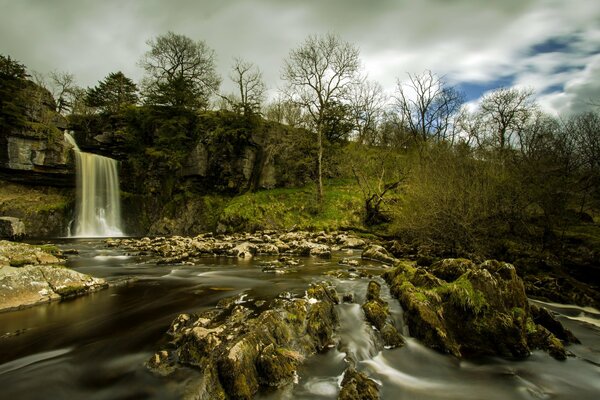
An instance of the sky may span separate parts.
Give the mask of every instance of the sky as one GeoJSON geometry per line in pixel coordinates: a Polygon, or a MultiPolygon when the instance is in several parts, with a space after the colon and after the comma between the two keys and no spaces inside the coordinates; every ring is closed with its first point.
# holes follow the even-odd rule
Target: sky
{"type": "Polygon", "coordinates": [[[121,71],[138,82],[144,73],[138,62],[148,49],[147,40],[170,31],[204,41],[216,52],[218,73],[223,77],[222,92],[231,91],[228,75],[235,56],[259,65],[272,98],[283,84],[280,77],[283,60],[310,35],[334,33],[360,48],[364,74],[382,85],[387,92],[392,93],[398,80],[407,80],[407,73],[418,74],[428,69],[463,92],[467,100],[474,103],[486,92],[501,87],[517,86],[534,90],[538,102],[546,111],[561,115],[588,110],[594,107],[593,102],[600,103],[600,0],[241,0],[0,0],[0,52],[26,65],[30,71],[45,73],[56,71],[73,73],[78,84],[84,87],[95,85],[111,72],[121,71]]]}

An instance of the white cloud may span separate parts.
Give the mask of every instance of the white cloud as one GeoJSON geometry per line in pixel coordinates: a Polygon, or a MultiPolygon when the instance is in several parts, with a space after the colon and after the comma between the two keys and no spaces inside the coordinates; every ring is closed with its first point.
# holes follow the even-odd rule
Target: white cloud
{"type": "Polygon", "coordinates": [[[405,78],[405,72],[419,73],[428,68],[453,83],[466,82],[489,83],[503,77],[515,76],[515,84],[530,86],[540,93],[540,101],[551,110],[564,111],[579,109],[579,96],[597,96],[598,78],[596,60],[591,53],[599,51],[600,35],[600,3],[587,0],[505,0],[501,2],[482,2],[478,0],[428,0],[416,1],[394,0],[365,1],[359,0],[228,0],[117,1],[59,0],[48,2],[36,0],[0,0],[0,49],[33,69],[47,72],[55,69],[73,72],[82,85],[92,85],[112,71],[121,70],[138,81],[144,73],[136,64],[146,50],[145,40],[171,30],[196,40],[201,39],[216,50],[219,70],[225,81],[233,57],[242,57],[257,64],[262,69],[269,88],[278,87],[282,60],[310,34],[333,31],[361,48],[366,73],[389,91],[394,89],[396,77],[405,78]],[[551,38],[568,35],[577,38],[570,53],[527,54],[530,48],[551,38]],[[543,94],[546,89],[564,85],[564,94],[543,94]]]}

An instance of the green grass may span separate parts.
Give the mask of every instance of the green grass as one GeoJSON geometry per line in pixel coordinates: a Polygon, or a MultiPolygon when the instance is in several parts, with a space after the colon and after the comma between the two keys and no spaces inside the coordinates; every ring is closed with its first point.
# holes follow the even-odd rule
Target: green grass
{"type": "Polygon", "coordinates": [[[248,193],[233,198],[224,208],[218,220],[232,231],[267,229],[334,230],[343,227],[361,227],[362,195],[359,189],[353,181],[345,180],[328,181],[324,186],[324,201],[320,208],[317,202],[316,186],[312,184],[299,188],[281,188],[248,193]]]}

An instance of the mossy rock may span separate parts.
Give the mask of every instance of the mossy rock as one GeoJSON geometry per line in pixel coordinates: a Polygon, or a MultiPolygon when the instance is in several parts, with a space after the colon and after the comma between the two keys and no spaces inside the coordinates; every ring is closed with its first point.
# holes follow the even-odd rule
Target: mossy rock
{"type": "Polygon", "coordinates": [[[371,300],[363,304],[362,308],[368,321],[379,330],[381,330],[385,324],[388,318],[389,314],[388,307],[386,303],[379,299],[371,300]]]}
{"type": "Polygon", "coordinates": [[[344,372],[344,376],[342,380],[340,392],[338,396],[338,400],[375,400],[379,399],[379,389],[376,383],[367,377],[364,373],[357,371],[353,368],[350,368],[344,372]]]}
{"type": "Polygon", "coordinates": [[[296,372],[298,365],[304,358],[301,354],[293,350],[285,348],[277,348],[272,344],[265,347],[258,358],[256,367],[260,378],[260,383],[265,386],[276,387],[280,387],[292,383],[296,376],[296,372]]]}
{"type": "MultiPolygon", "coordinates": [[[[428,272],[409,265],[400,265],[395,270],[384,273],[384,277],[390,286],[391,293],[398,298],[404,310],[404,315],[411,334],[432,348],[461,357],[497,356],[526,357],[532,348],[542,348],[558,359],[563,359],[564,349],[560,340],[545,328],[531,322],[530,309],[523,282],[517,275],[514,267],[506,263],[492,260],[476,265],[465,259],[441,260],[429,270],[448,278],[450,282],[444,281],[438,278],[432,279],[428,272]]],[[[573,342],[574,336],[563,331],[559,322],[554,320],[546,323],[567,342],[573,342]]],[[[542,313],[538,313],[538,319],[548,318],[542,313]]]]}
{"type": "Polygon", "coordinates": [[[159,374],[174,371],[181,367],[198,368],[202,376],[188,385],[189,397],[205,399],[252,399],[261,389],[272,390],[294,382],[299,364],[309,355],[327,349],[333,340],[333,333],[338,323],[334,306],[337,296],[334,289],[322,283],[312,285],[306,290],[311,297],[300,299],[275,298],[265,307],[251,308],[236,304],[232,301],[221,301],[216,310],[209,310],[199,314],[182,314],[174,320],[168,332],[168,344],[154,355],[147,363],[148,367],[159,374]]]}

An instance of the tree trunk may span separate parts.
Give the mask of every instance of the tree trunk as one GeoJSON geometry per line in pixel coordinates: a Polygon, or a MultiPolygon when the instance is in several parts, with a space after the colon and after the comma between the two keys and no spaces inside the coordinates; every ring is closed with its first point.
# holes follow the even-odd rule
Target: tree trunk
{"type": "Polygon", "coordinates": [[[323,152],[322,133],[322,129],[320,126],[317,130],[318,148],[317,164],[318,182],[318,189],[317,198],[319,207],[321,207],[323,203],[323,195],[322,172],[322,160],[323,152]]]}

